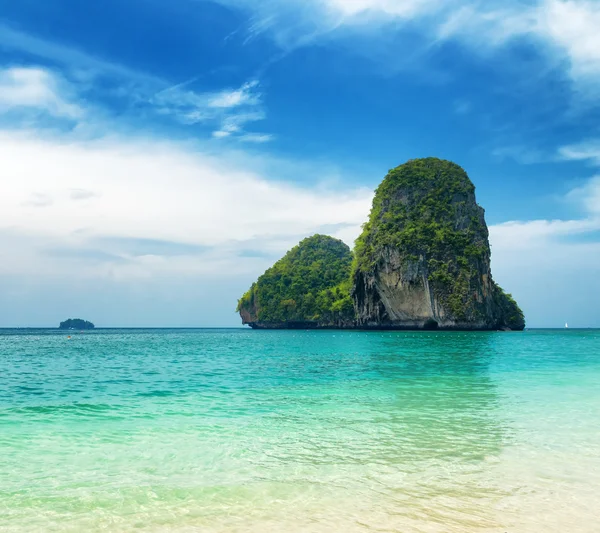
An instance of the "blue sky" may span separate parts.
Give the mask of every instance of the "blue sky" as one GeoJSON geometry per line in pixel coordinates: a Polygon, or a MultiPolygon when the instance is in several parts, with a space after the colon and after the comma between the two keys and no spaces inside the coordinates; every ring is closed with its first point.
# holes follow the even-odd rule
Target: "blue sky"
{"type": "Polygon", "coordinates": [[[367,216],[374,189],[390,168],[414,157],[433,156],[451,159],[468,170],[490,227],[493,275],[522,304],[530,326],[600,326],[595,304],[600,296],[600,98],[600,3],[582,0],[262,0],[107,0],[101,3],[70,0],[0,0],[0,152],[3,188],[0,197],[0,326],[52,326],[68,316],[81,316],[101,326],[227,326],[240,324],[233,310],[238,297],[261,272],[304,236],[323,231],[352,243],[367,216]]]}

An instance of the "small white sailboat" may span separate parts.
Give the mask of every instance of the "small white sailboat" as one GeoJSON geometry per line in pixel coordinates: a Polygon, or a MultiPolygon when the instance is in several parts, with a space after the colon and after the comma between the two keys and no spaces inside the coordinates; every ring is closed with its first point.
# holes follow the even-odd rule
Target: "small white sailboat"
{"type": "Polygon", "coordinates": [[[568,327],[568,323],[565,323],[565,329],[568,329],[569,325],[568,327]]]}

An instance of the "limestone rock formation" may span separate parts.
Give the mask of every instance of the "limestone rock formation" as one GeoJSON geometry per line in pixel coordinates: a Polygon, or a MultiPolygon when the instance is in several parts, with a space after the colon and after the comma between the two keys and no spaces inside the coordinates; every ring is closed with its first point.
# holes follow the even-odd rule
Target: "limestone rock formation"
{"type": "Polygon", "coordinates": [[[476,203],[474,186],[464,170],[454,163],[434,158],[412,160],[391,170],[377,189],[369,219],[356,243],[353,257],[344,242],[319,234],[306,239],[262,275],[237,304],[243,323],[256,328],[326,328],[405,329],[522,330],[525,325],[523,314],[514,300],[493,281],[490,266],[490,249],[483,209],[476,203]]]}
{"type": "Polygon", "coordinates": [[[363,328],[458,329],[511,329],[520,330],[524,328],[523,314],[511,297],[503,292],[493,281],[490,266],[490,250],[483,209],[476,203],[474,186],[463,169],[454,163],[433,158],[408,161],[390,172],[377,189],[369,219],[356,243],[352,293],[356,312],[356,325],[363,328]]]}

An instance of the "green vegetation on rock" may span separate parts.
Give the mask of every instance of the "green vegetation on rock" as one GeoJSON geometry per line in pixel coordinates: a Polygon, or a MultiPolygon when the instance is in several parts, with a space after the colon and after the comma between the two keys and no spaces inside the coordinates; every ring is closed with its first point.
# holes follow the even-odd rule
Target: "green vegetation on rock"
{"type": "Polygon", "coordinates": [[[316,322],[334,325],[353,318],[353,304],[350,295],[350,274],[352,255],[348,246],[341,241],[328,236],[316,235],[305,239],[265,272],[243,297],[239,300],[237,310],[242,314],[245,323],[283,324],[316,322]]]}
{"type": "MultiPolygon", "coordinates": [[[[369,219],[356,243],[354,276],[361,273],[369,274],[377,270],[387,250],[393,249],[401,259],[405,268],[410,262],[426,277],[435,298],[444,309],[447,317],[457,322],[476,322],[485,318],[489,311],[483,300],[485,295],[477,292],[486,283],[494,283],[481,278],[489,275],[490,248],[483,210],[475,202],[475,188],[465,171],[454,163],[434,158],[410,161],[390,171],[377,190],[369,219]]],[[[507,296],[500,290],[496,290],[495,300],[507,309],[514,307],[513,314],[521,313],[513,299],[511,305],[507,296]]]]}
{"type": "Polygon", "coordinates": [[[525,326],[525,319],[524,314],[511,294],[506,293],[494,282],[496,303],[500,309],[502,318],[499,326],[513,330],[523,330],[525,326]]]}
{"type": "Polygon", "coordinates": [[[377,189],[369,218],[357,240],[353,256],[344,242],[318,234],[303,241],[265,273],[239,301],[238,308],[244,323],[256,327],[329,327],[451,329],[524,329],[524,317],[516,302],[493,281],[490,268],[490,251],[484,211],[476,202],[474,185],[461,167],[451,162],[434,158],[412,160],[391,170],[377,189]]]}
{"type": "Polygon", "coordinates": [[[469,198],[475,190],[465,171],[452,162],[431,158],[410,161],[390,171],[376,191],[369,220],[363,227],[363,232],[356,242],[356,268],[363,270],[371,268],[381,249],[386,246],[400,247],[406,255],[417,259],[421,252],[435,252],[442,248],[452,247],[459,255],[476,256],[485,253],[485,242],[474,245],[472,237],[479,233],[484,241],[487,237],[485,226],[478,212],[470,213],[463,212],[469,198]],[[457,227],[457,220],[462,224],[457,227]]]}
{"type": "Polygon", "coordinates": [[[433,158],[414,160],[392,170],[377,189],[370,217],[356,243],[356,268],[369,269],[384,246],[393,246],[399,248],[405,256],[416,259],[424,253],[430,256],[431,273],[444,277],[444,261],[432,257],[449,251],[454,252],[458,268],[466,266],[471,258],[481,258],[487,251],[487,231],[482,220],[482,213],[476,212],[465,213],[467,202],[474,193],[474,187],[463,169],[456,164],[433,158]]]}
{"type": "Polygon", "coordinates": [[[81,319],[68,319],[60,323],[59,329],[74,329],[85,330],[94,329],[94,324],[88,321],[81,319]]]}

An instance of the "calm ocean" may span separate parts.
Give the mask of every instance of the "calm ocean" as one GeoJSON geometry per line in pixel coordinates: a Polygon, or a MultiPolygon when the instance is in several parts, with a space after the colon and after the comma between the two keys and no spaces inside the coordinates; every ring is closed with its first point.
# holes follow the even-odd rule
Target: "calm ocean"
{"type": "Polygon", "coordinates": [[[0,532],[400,532],[597,533],[600,529],[600,330],[555,330],[506,333],[254,331],[240,330],[102,330],[73,334],[71,341],[63,331],[0,331],[0,532]]]}

